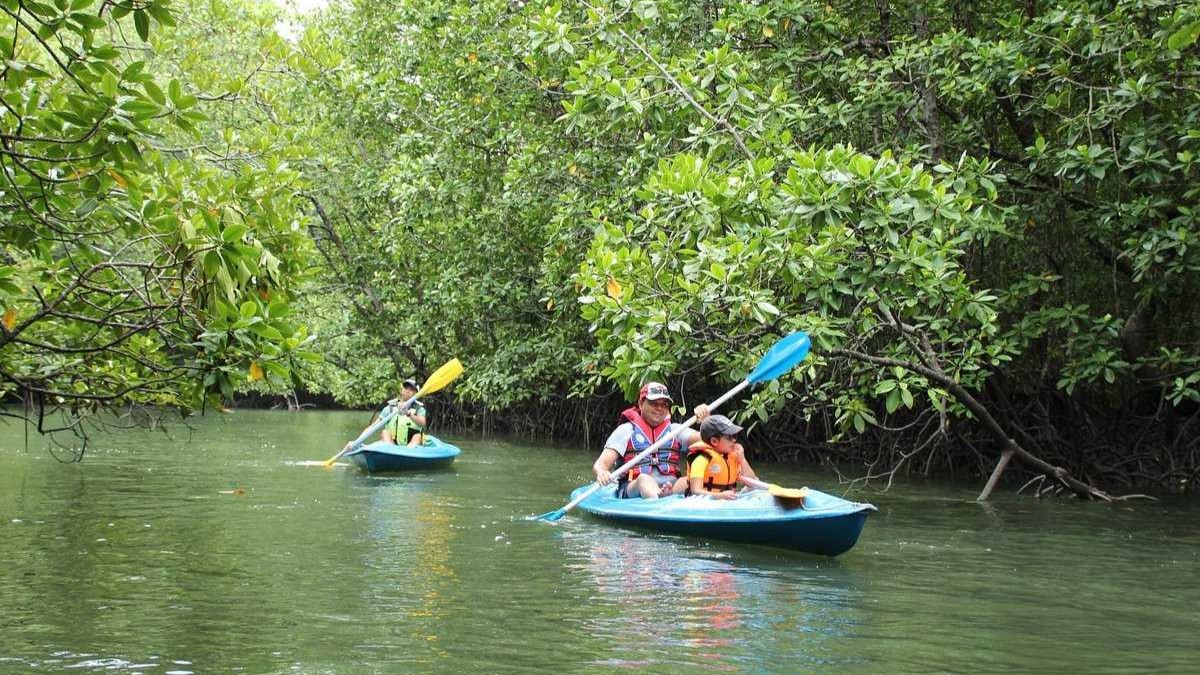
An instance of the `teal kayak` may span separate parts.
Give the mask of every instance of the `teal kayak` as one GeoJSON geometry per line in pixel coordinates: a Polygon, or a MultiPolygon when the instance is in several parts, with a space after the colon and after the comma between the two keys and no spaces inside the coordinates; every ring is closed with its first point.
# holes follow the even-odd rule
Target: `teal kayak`
{"type": "Polygon", "coordinates": [[[343,456],[368,473],[435,469],[449,466],[460,453],[460,449],[426,433],[425,442],[421,445],[410,447],[381,442],[365,445],[343,456]]]}
{"type": "MultiPolygon", "coordinates": [[[[809,488],[806,497],[802,500],[772,497],[765,489],[740,493],[736,500],[720,500],[705,496],[687,497],[676,495],[653,500],[616,498],[614,484],[600,489],[579,503],[579,508],[596,517],[624,525],[640,527],[682,535],[783,548],[832,557],[846,552],[855,545],[870,513],[878,510],[873,505],[849,501],[809,488]]],[[[578,488],[570,495],[573,500],[591,485],[578,488]]]]}

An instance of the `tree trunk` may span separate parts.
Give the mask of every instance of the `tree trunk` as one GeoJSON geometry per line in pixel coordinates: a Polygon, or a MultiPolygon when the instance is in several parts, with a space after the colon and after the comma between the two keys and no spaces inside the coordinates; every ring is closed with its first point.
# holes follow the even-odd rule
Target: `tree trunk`
{"type": "MultiPolygon", "coordinates": [[[[313,203],[317,214],[321,222],[320,237],[313,233],[313,239],[332,271],[354,268],[350,254],[319,200],[315,197],[308,195],[309,200],[313,203]],[[329,241],[338,255],[336,261],[328,251],[319,244],[322,239],[329,241]]],[[[386,330],[386,321],[384,321],[385,331],[378,335],[393,365],[396,377],[401,380],[416,373],[407,373],[407,366],[401,358],[402,353],[417,370],[423,369],[423,360],[414,352],[406,346],[396,341],[386,330]]],[[[377,319],[384,318],[385,308],[375,289],[366,283],[360,285],[370,304],[369,309],[354,302],[355,309],[361,316],[377,319]]],[[[348,285],[360,283],[342,277],[342,281],[348,285]]]]}
{"type": "MultiPolygon", "coordinates": [[[[918,84],[918,93],[920,97],[923,124],[932,164],[938,164],[941,160],[943,153],[943,134],[940,123],[937,95],[931,73],[925,72],[918,75],[924,80],[918,84]]],[[[925,42],[929,40],[928,24],[923,3],[917,2],[914,7],[914,32],[920,41],[925,42]]]]}
{"type": "Polygon", "coordinates": [[[1001,456],[987,482],[976,501],[986,501],[998,483],[1000,478],[1012,457],[1015,451],[1011,449],[1007,449],[1002,452],[1001,456]]]}

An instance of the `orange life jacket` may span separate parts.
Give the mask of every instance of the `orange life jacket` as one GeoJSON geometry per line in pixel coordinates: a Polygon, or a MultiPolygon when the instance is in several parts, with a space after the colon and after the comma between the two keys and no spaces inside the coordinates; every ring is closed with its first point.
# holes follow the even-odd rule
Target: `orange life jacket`
{"type": "Polygon", "coordinates": [[[702,483],[707,490],[720,491],[736,489],[737,485],[737,480],[741,473],[739,461],[737,455],[731,453],[727,455],[720,453],[704,442],[696,442],[689,447],[687,457],[689,479],[691,463],[702,454],[708,458],[708,466],[702,483]]]}

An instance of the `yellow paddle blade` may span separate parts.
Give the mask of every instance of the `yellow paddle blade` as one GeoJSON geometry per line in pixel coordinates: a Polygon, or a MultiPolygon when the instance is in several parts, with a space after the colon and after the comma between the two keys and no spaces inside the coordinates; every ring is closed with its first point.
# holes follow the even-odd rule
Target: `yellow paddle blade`
{"type": "Polygon", "coordinates": [[[787,488],[774,484],[770,484],[768,490],[772,496],[789,499],[798,499],[803,500],[808,494],[807,488],[787,488]]]}
{"type": "Polygon", "coordinates": [[[440,390],[458,377],[463,371],[463,366],[457,358],[453,358],[438,369],[426,380],[424,384],[418,392],[417,396],[435,392],[440,390]]]}

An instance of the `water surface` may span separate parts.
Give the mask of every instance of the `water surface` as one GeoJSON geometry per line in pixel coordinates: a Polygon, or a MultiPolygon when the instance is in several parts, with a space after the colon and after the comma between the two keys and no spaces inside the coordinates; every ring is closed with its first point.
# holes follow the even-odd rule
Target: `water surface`
{"type": "MultiPolygon", "coordinates": [[[[298,462],[326,459],[368,422],[367,413],[243,412],[203,418],[165,433],[129,432],[94,437],[84,463],[62,465],[20,426],[0,426],[0,673],[504,673],[721,672],[726,673],[1195,672],[1200,598],[1200,507],[1189,501],[1103,505],[1048,503],[1004,494],[985,506],[972,501],[978,486],[902,485],[885,494],[857,493],[849,497],[879,505],[856,548],[834,561],[783,551],[621,530],[574,512],[558,524],[525,521],[525,516],[553,510],[590,477],[591,451],[449,437],[464,450],[452,470],[378,478],[342,465],[328,470],[298,462]]],[[[833,477],[790,467],[758,465],[759,474],[786,486],[810,485],[838,493],[833,477]]]]}

